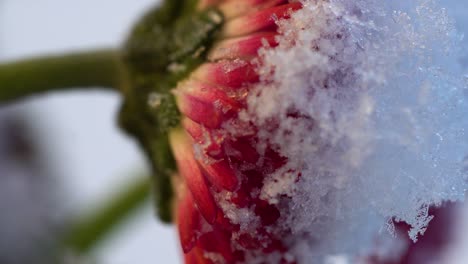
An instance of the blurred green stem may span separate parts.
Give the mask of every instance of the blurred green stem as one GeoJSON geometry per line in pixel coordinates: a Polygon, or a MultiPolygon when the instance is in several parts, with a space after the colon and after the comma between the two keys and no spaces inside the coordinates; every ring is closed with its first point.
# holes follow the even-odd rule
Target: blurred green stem
{"type": "Polygon", "coordinates": [[[150,177],[144,177],[128,185],[127,185],[106,203],[96,208],[94,212],[76,221],[66,233],[63,242],[65,247],[72,250],[76,253],[81,254],[85,253],[91,249],[113,231],[115,227],[126,219],[149,198],[151,186],[150,181],[150,177]]]}
{"type": "Polygon", "coordinates": [[[55,56],[49,56],[4,63],[0,63],[0,102],[7,102],[15,99],[19,99],[36,94],[46,92],[60,90],[67,90],[73,88],[101,88],[120,89],[125,80],[120,64],[120,55],[119,51],[111,49],[103,49],[94,51],[55,56]]]}

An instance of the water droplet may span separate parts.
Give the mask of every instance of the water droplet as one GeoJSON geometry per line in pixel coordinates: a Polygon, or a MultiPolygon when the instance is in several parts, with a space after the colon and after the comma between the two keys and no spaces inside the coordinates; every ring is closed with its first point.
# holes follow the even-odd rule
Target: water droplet
{"type": "Polygon", "coordinates": [[[168,71],[172,73],[179,73],[185,71],[186,69],[185,65],[177,63],[174,62],[174,63],[169,64],[169,66],[167,68],[168,71]]]}
{"type": "Polygon", "coordinates": [[[154,93],[150,93],[148,97],[148,105],[152,108],[157,108],[161,105],[163,98],[163,96],[161,94],[153,92],[154,93]]]}
{"type": "Polygon", "coordinates": [[[226,74],[238,69],[247,65],[247,62],[243,60],[239,59],[235,59],[234,61],[230,61],[230,62],[224,64],[222,67],[223,72],[226,73],[226,74]]]}
{"type": "Polygon", "coordinates": [[[220,14],[219,13],[214,11],[210,11],[208,14],[208,16],[211,20],[212,21],[217,24],[218,24],[222,22],[222,18],[220,14]]]}
{"type": "Polygon", "coordinates": [[[279,19],[277,15],[275,14],[274,13],[271,17],[274,22],[275,20],[275,23],[278,23],[279,21],[279,19]]]}

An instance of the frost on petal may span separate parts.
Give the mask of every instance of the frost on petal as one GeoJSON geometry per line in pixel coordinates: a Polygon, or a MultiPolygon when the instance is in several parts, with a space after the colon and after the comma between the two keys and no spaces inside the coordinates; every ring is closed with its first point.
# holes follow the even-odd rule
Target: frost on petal
{"type": "Polygon", "coordinates": [[[280,198],[290,197],[280,205],[287,214],[282,214],[280,220],[284,229],[292,231],[291,250],[305,260],[311,257],[361,252],[375,240],[375,236],[390,218],[406,222],[412,227],[408,235],[415,241],[422,234],[433,217],[428,213],[428,207],[447,201],[463,200],[467,184],[466,158],[468,153],[468,109],[467,86],[459,63],[458,36],[445,10],[434,1],[331,0],[327,1],[302,0],[304,8],[292,14],[290,19],[278,21],[281,36],[277,37],[278,47],[261,49],[257,70],[261,80],[248,96],[248,108],[238,116],[244,121],[254,123],[259,130],[257,152],[262,153],[265,144],[271,144],[280,155],[287,158],[287,163],[279,170],[266,177],[260,195],[272,204],[278,204],[280,198]],[[276,124],[275,129],[271,129],[272,122],[276,124]],[[306,238],[299,241],[293,237],[306,238]]]}

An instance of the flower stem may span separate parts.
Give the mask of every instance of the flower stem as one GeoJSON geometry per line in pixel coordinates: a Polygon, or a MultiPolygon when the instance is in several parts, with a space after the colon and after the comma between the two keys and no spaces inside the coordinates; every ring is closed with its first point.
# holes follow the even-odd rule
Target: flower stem
{"type": "Polygon", "coordinates": [[[0,64],[0,102],[3,103],[41,93],[60,90],[67,90],[73,88],[95,88],[120,89],[125,80],[120,64],[120,55],[119,51],[108,49],[79,53],[75,53],[63,55],[42,57],[0,64]]]}
{"type": "Polygon", "coordinates": [[[79,219],[68,229],[64,236],[63,244],[67,248],[78,254],[86,253],[100,242],[109,234],[133,212],[146,201],[147,201],[150,195],[151,183],[150,177],[143,177],[137,181],[127,185],[106,203],[99,206],[92,212],[86,216],[79,219]]]}

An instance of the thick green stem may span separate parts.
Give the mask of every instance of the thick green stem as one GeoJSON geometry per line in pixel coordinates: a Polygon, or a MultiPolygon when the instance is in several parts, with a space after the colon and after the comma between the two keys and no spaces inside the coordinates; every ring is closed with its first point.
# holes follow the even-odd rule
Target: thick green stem
{"type": "Polygon", "coordinates": [[[124,187],[124,190],[119,192],[106,203],[97,208],[87,216],[76,220],[76,221],[66,233],[63,241],[64,246],[72,250],[76,253],[81,254],[85,253],[92,248],[114,230],[115,227],[128,217],[149,198],[151,186],[150,181],[150,177],[145,177],[124,187]]]}
{"type": "Polygon", "coordinates": [[[109,49],[56,56],[42,57],[7,63],[0,63],[0,102],[6,102],[45,92],[60,90],[67,90],[73,88],[101,88],[120,89],[125,81],[120,64],[120,55],[119,51],[109,49]]]}

